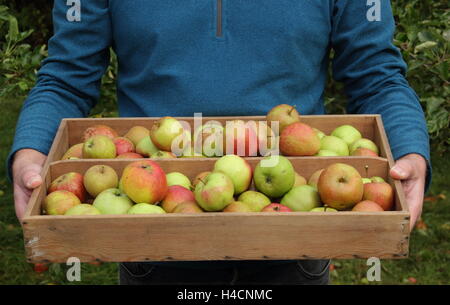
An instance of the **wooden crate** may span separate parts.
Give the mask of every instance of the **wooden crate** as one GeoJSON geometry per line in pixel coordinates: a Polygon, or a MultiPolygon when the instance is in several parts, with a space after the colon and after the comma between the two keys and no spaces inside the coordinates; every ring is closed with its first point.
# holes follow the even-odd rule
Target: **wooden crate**
{"type": "MultiPolygon", "coordinates": [[[[290,157],[292,164],[301,175],[308,177],[316,170],[337,162],[353,165],[363,177],[381,176],[395,188],[395,211],[370,213],[354,212],[322,213],[301,212],[281,213],[225,213],[133,215],[59,216],[41,215],[41,205],[46,195],[46,190],[51,181],[59,175],[72,171],[83,173],[92,165],[103,164],[112,166],[120,176],[124,166],[136,160],[79,160],[57,161],[70,145],[76,144],[85,128],[94,124],[107,124],[122,134],[135,125],[149,126],[156,119],[69,119],[63,121],[56,137],[49,160],[44,169],[45,183],[33,192],[26,214],[22,221],[27,259],[31,262],[64,262],[70,257],[76,257],[85,262],[97,261],[114,262],[141,261],[251,260],[308,259],[335,258],[404,258],[408,256],[410,215],[406,205],[400,182],[392,180],[388,175],[393,162],[386,136],[379,116],[303,116],[303,121],[328,133],[339,125],[350,124],[359,129],[365,137],[372,139],[380,148],[381,157],[290,157]]],[[[166,172],[177,171],[182,172],[192,179],[198,173],[212,169],[216,159],[188,158],[156,160],[166,172]]],[[[261,158],[253,157],[247,159],[253,168],[261,158]]],[[[262,117],[246,117],[242,119],[265,119],[262,117]]],[[[223,121],[231,118],[213,118],[223,121]]]]}

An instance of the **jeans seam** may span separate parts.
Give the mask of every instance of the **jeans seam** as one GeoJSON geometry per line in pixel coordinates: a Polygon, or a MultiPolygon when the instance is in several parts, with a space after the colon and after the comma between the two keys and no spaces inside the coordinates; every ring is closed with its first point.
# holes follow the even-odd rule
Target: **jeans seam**
{"type": "Polygon", "coordinates": [[[297,261],[297,265],[302,273],[304,273],[304,275],[310,279],[315,279],[320,277],[324,275],[327,271],[330,265],[331,261],[332,260],[328,260],[327,264],[325,266],[321,272],[317,274],[314,274],[304,269],[302,265],[301,265],[299,261],[297,261]]]}
{"type": "Polygon", "coordinates": [[[132,272],[129,269],[125,264],[121,264],[121,265],[129,275],[135,278],[141,278],[146,277],[154,270],[155,266],[152,266],[148,271],[141,275],[136,275],[132,272]]]}

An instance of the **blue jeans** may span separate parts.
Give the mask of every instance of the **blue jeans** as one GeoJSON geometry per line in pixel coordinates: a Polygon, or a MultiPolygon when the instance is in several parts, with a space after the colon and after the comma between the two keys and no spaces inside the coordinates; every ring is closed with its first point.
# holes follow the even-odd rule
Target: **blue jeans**
{"type": "Polygon", "coordinates": [[[173,264],[155,263],[121,263],[119,269],[120,285],[181,285],[185,284],[204,285],[250,285],[254,284],[259,285],[325,285],[329,283],[329,260],[300,260],[298,261],[283,261],[275,263],[264,261],[242,261],[226,265],[220,268],[194,268],[184,267],[182,262],[179,266],[173,264]]]}

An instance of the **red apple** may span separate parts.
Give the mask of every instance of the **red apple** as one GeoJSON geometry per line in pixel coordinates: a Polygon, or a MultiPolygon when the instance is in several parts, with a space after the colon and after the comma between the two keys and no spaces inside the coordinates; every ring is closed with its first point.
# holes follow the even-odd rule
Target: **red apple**
{"type": "Polygon", "coordinates": [[[364,189],[363,200],[369,200],[374,202],[381,206],[383,210],[387,211],[392,209],[394,205],[394,192],[392,187],[388,183],[384,182],[373,182],[364,184],[364,189]]]}
{"type": "Polygon", "coordinates": [[[166,175],[160,166],[155,162],[151,160],[143,160],[141,161],[136,161],[126,166],[123,172],[120,182],[122,189],[128,196],[132,200],[137,203],[147,203],[154,204],[164,199],[168,190],[166,175]]]}
{"type": "Polygon", "coordinates": [[[202,172],[195,177],[192,183],[193,189],[195,189],[196,185],[200,182],[205,180],[205,178],[212,172],[210,171],[204,171],[206,172],[202,172]]]}
{"type": "Polygon", "coordinates": [[[234,120],[226,123],[224,135],[224,155],[228,154],[232,154],[240,156],[257,156],[258,149],[258,145],[257,130],[255,126],[255,122],[250,122],[246,123],[241,120],[234,120]]]}
{"type": "Polygon", "coordinates": [[[351,156],[362,156],[377,157],[378,155],[377,153],[372,150],[371,150],[367,148],[359,147],[351,153],[351,156]]]}
{"type": "Polygon", "coordinates": [[[365,200],[358,203],[353,207],[352,211],[363,212],[377,212],[384,211],[382,207],[376,203],[372,201],[368,200],[365,200]]]}
{"type": "Polygon", "coordinates": [[[143,156],[137,153],[131,152],[127,152],[129,153],[124,153],[117,156],[116,159],[137,159],[144,158],[143,156]]]}
{"type": "Polygon", "coordinates": [[[161,207],[168,213],[172,213],[175,208],[176,208],[178,204],[185,202],[194,202],[195,204],[195,197],[192,191],[189,190],[182,186],[178,185],[171,185],[173,186],[169,186],[168,191],[165,197],[162,202],[161,207]]]}
{"type": "Polygon", "coordinates": [[[298,122],[289,125],[284,128],[281,134],[280,139],[280,150],[282,154],[289,156],[311,156],[316,154],[320,149],[321,143],[319,138],[317,134],[310,126],[303,123],[298,122]]]}
{"type": "Polygon", "coordinates": [[[122,137],[118,137],[113,140],[113,141],[116,147],[116,154],[119,155],[126,153],[131,153],[135,151],[135,147],[133,143],[128,138],[122,137]]]}
{"type": "Polygon", "coordinates": [[[44,201],[43,208],[44,212],[49,215],[63,215],[71,208],[76,205],[82,204],[81,203],[77,196],[70,192],[65,190],[58,190],[51,193],[46,197],[44,201]]]}
{"type": "Polygon", "coordinates": [[[42,263],[35,263],[33,266],[33,268],[34,272],[38,273],[42,273],[47,271],[49,268],[48,264],[42,263]]]}
{"type": "Polygon", "coordinates": [[[353,167],[349,165],[341,163],[336,163],[327,167],[320,176],[318,183],[318,189],[320,197],[323,203],[338,210],[343,210],[352,208],[355,205],[362,200],[364,189],[362,179],[358,171],[353,167]]]}
{"type": "Polygon", "coordinates": [[[61,160],[76,159],[82,159],[83,157],[83,147],[84,143],[79,143],[70,147],[65,153],[61,159],[61,160]]]}
{"type": "Polygon", "coordinates": [[[277,203],[271,203],[271,204],[262,209],[261,213],[262,212],[291,212],[293,211],[289,208],[281,204],[277,203]]]}
{"type": "Polygon", "coordinates": [[[118,136],[117,132],[108,126],[104,125],[96,125],[86,129],[83,134],[82,141],[85,142],[90,138],[93,136],[97,135],[101,135],[109,137],[112,140],[118,136]]]}
{"type": "Polygon", "coordinates": [[[71,192],[77,196],[81,202],[84,202],[86,197],[86,190],[83,183],[83,175],[75,172],[71,172],[60,176],[53,181],[48,188],[48,192],[49,194],[55,191],[60,190],[65,190],[71,192]]]}

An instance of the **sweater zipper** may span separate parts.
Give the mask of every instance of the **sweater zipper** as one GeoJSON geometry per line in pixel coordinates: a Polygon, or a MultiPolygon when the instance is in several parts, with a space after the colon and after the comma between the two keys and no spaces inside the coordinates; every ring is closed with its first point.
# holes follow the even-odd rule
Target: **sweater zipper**
{"type": "Polygon", "coordinates": [[[221,0],[216,0],[216,16],[217,14],[216,23],[216,37],[222,37],[223,33],[222,32],[222,7],[223,1],[221,0]]]}

